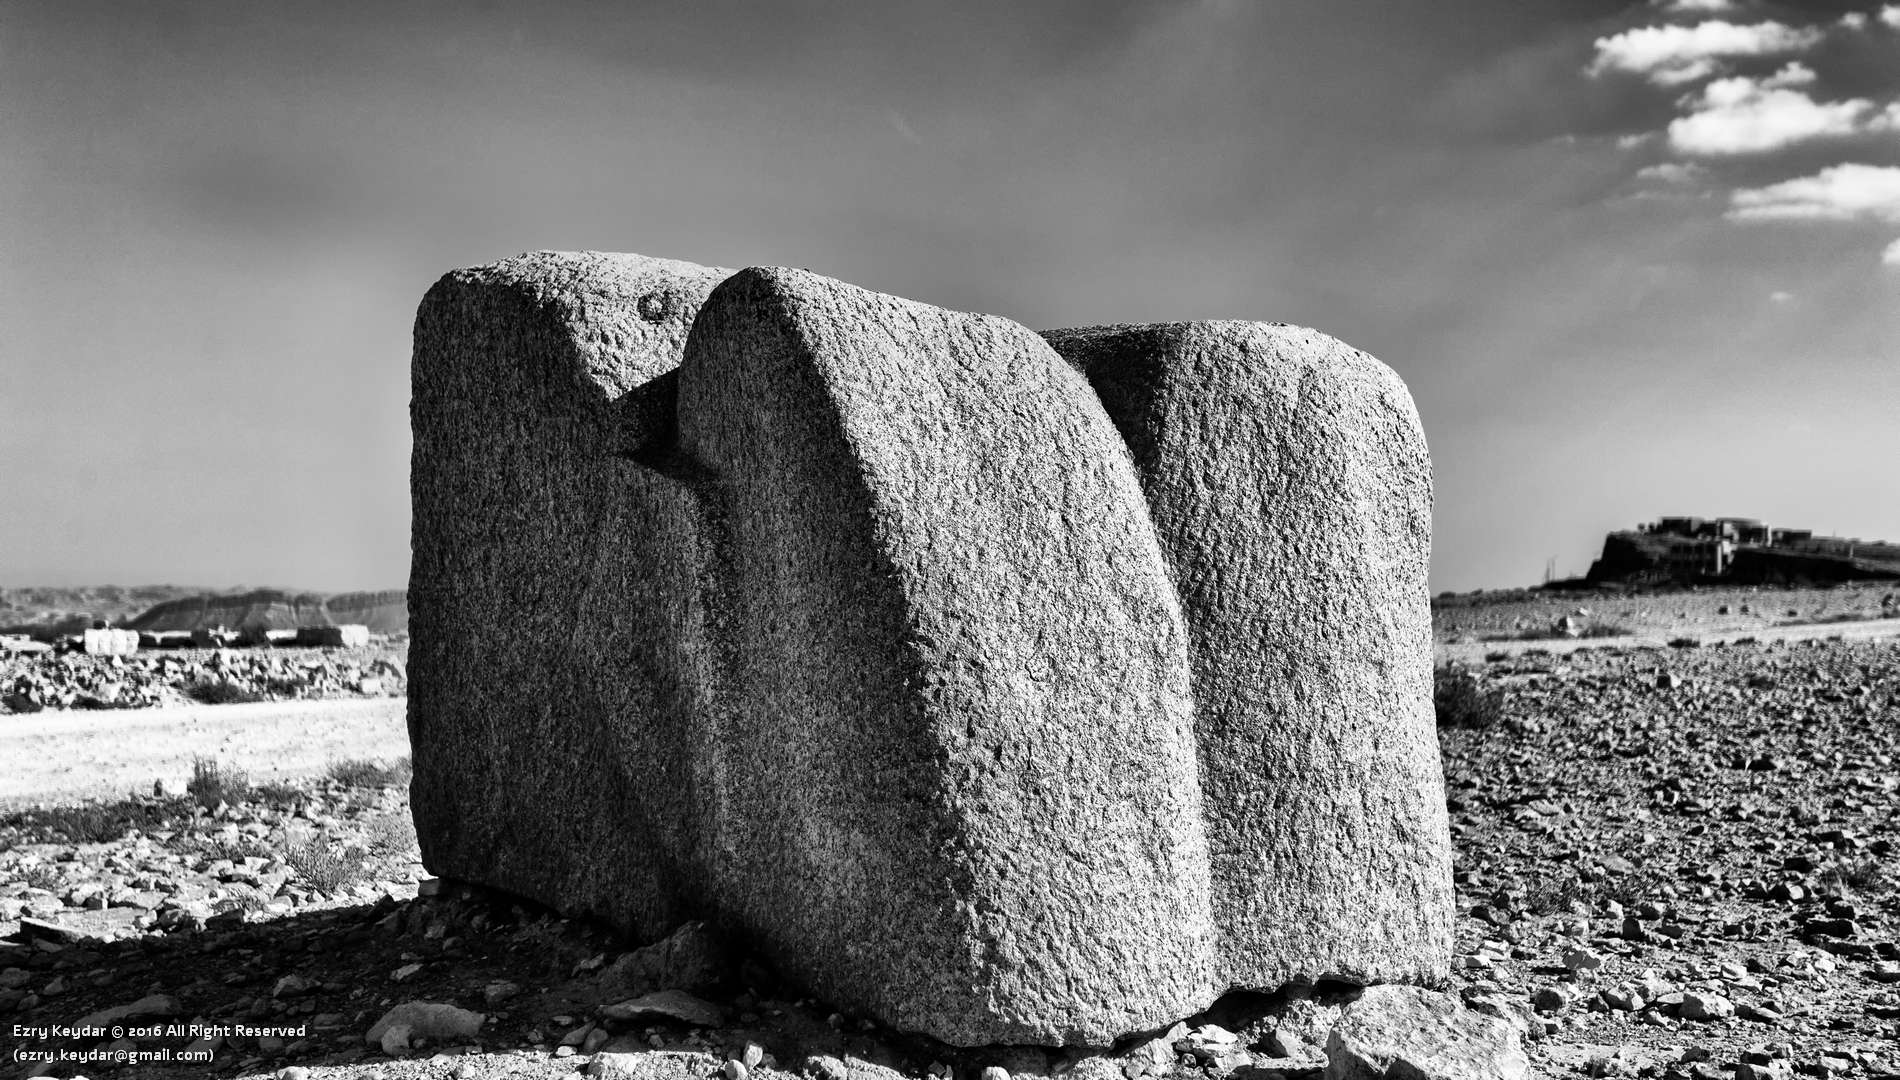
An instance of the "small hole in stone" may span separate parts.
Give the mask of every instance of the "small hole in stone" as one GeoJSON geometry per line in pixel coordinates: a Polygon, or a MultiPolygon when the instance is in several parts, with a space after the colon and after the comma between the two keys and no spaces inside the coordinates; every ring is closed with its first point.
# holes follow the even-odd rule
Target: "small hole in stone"
{"type": "Polygon", "coordinates": [[[678,305],[674,295],[668,292],[661,291],[644,294],[638,301],[638,309],[642,318],[650,322],[662,321],[672,315],[678,305]]]}

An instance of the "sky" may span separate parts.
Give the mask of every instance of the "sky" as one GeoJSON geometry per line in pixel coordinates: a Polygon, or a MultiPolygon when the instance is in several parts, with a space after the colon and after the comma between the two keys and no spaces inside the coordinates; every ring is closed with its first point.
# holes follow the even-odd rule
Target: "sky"
{"type": "Polygon", "coordinates": [[[401,587],[408,571],[408,368],[414,307],[441,273],[537,249],[630,251],[720,266],[793,265],[922,302],[1007,316],[1032,327],[1240,317],[1311,326],[1377,356],[1404,377],[1419,407],[1436,471],[1433,590],[1516,586],[1586,570],[1605,532],[1664,515],[1744,516],[1850,536],[1900,537],[1900,4],[1565,0],[1158,0],[419,3],[0,0],[0,585],[274,585],[331,590],[401,587]]]}

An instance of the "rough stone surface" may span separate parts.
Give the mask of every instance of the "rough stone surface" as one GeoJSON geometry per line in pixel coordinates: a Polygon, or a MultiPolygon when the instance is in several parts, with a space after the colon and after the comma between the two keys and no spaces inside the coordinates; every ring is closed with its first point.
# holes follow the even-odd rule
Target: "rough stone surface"
{"type": "Polygon", "coordinates": [[[655,938],[692,915],[691,882],[666,839],[692,830],[683,733],[666,725],[683,712],[679,682],[687,668],[657,627],[684,620],[692,585],[686,564],[663,556],[682,542],[668,512],[671,485],[613,454],[619,429],[614,403],[629,389],[676,368],[697,305],[728,271],[634,255],[544,252],[444,275],[417,312],[412,378],[413,492],[409,722],[415,769],[412,800],[425,864],[444,876],[490,884],[567,910],[601,916],[643,938],[655,938]]]}
{"type": "Polygon", "coordinates": [[[703,645],[717,692],[696,720],[705,734],[706,863],[721,871],[720,902],[783,970],[800,970],[819,994],[957,1043],[1102,1043],[1191,1011],[1205,994],[1206,874],[1191,737],[1184,630],[1134,472],[1086,383],[1033,334],[1006,320],[927,307],[793,270],[748,270],[723,283],[700,312],[679,377],[677,459],[661,465],[687,480],[722,558],[703,645]]]}
{"type": "Polygon", "coordinates": [[[417,769],[412,794],[425,864],[437,874],[495,885],[654,939],[688,918],[710,919],[827,1001],[954,1044],[1102,1045],[1199,1011],[1225,990],[1322,977],[1437,980],[1447,969],[1450,873],[1432,726],[1424,577],[1430,486],[1422,439],[1404,387],[1378,363],[1318,335],[1246,323],[1064,333],[1049,343],[1008,320],[935,309],[789,269],[718,271],[632,256],[542,255],[445,276],[417,315],[410,725],[417,769]]]}
{"type": "Polygon", "coordinates": [[[1202,322],[1062,330],[1044,336],[1089,379],[1132,453],[1189,625],[1201,784],[1219,940],[1217,980],[1223,988],[1272,988],[1291,981],[1441,982],[1448,976],[1451,950],[1451,848],[1432,708],[1431,628],[1427,582],[1432,498],[1429,458],[1412,399],[1394,372],[1363,353],[1310,329],[1256,322],[1202,322]]]}
{"type": "Polygon", "coordinates": [[[1327,1040],[1324,1080],[1525,1080],[1530,1074],[1529,1062],[1513,1029],[1503,1022],[1465,1010],[1450,996],[1411,986],[1374,986],[1346,1008],[1327,1040]]]}

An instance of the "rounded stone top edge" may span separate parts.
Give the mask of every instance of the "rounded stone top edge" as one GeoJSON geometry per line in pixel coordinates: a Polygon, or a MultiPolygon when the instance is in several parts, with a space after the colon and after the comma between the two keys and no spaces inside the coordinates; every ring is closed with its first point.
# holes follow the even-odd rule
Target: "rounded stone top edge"
{"type": "Polygon", "coordinates": [[[1241,320],[1204,320],[1133,324],[1116,324],[1037,331],[1041,337],[1072,362],[1088,370],[1113,357],[1168,352],[1191,354],[1234,348],[1248,365],[1273,357],[1290,361],[1319,379],[1352,382],[1372,391],[1403,399],[1403,410],[1417,412],[1405,380],[1393,367],[1367,352],[1322,331],[1289,323],[1241,320]]]}
{"type": "Polygon", "coordinates": [[[732,293],[748,294],[794,307],[806,300],[820,301],[828,306],[843,303],[866,307],[889,306],[935,312],[963,319],[978,320],[1009,329],[1040,348],[1048,348],[1046,342],[1035,331],[1007,317],[984,312],[965,311],[870,288],[803,268],[776,266],[752,266],[730,274],[714,291],[714,297],[732,293]]]}
{"type": "Polygon", "coordinates": [[[657,283],[668,281],[704,281],[706,290],[732,274],[733,270],[673,259],[624,252],[539,250],[527,252],[488,263],[452,269],[441,276],[431,291],[458,288],[489,288],[540,294],[632,294],[647,291],[657,283]]]}
{"type": "Polygon", "coordinates": [[[1229,340],[1240,337],[1282,339],[1305,337],[1324,343],[1336,343],[1346,348],[1353,347],[1334,336],[1313,328],[1281,321],[1229,319],[1210,320],[1177,320],[1143,323],[1120,323],[1044,329],[1037,332],[1046,338],[1111,338],[1125,336],[1153,336],[1183,343],[1197,343],[1209,340],[1229,340]]]}

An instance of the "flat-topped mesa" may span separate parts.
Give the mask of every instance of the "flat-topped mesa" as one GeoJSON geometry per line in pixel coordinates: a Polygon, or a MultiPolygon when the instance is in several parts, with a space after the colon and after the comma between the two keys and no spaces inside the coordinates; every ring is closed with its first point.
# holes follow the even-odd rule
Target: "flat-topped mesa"
{"type": "Polygon", "coordinates": [[[1429,471],[1410,400],[1390,371],[1322,336],[1247,323],[1055,333],[1046,341],[1006,319],[946,311],[788,269],[722,271],[632,256],[538,255],[444,277],[417,317],[410,725],[417,772],[412,795],[426,865],[656,937],[688,918],[711,918],[834,1004],[955,1044],[1103,1045],[1200,1011],[1224,991],[1326,977],[1437,981],[1449,966],[1449,847],[1431,726],[1423,560],[1429,525],[1429,471]]]}

